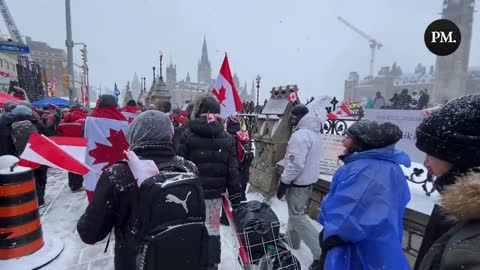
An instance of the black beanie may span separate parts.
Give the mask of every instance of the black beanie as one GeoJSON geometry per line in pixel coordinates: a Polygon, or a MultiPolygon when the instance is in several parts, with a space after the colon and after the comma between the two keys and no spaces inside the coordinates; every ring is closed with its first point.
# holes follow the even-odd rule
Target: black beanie
{"type": "Polygon", "coordinates": [[[118,105],[116,99],[113,95],[109,95],[105,94],[107,95],[102,95],[100,98],[99,104],[99,108],[108,107],[118,107],[118,105]]]}
{"type": "Polygon", "coordinates": [[[297,104],[299,105],[296,105],[292,108],[291,113],[294,116],[299,120],[304,116],[309,113],[309,110],[306,105],[301,104],[297,104]]]}
{"type": "Polygon", "coordinates": [[[137,104],[135,100],[129,100],[126,104],[126,106],[137,106],[137,104]]]}
{"type": "Polygon", "coordinates": [[[378,148],[382,148],[390,145],[395,144],[402,138],[403,134],[402,130],[396,125],[392,123],[388,122],[382,124],[372,121],[362,120],[364,121],[359,121],[353,124],[347,129],[346,134],[353,140],[356,147],[358,151],[364,151],[373,149],[378,148]]]}
{"type": "Polygon", "coordinates": [[[202,114],[207,113],[216,114],[220,114],[220,104],[216,98],[212,97],[209,96],[205,98],[201,104],[198,112],[196,117],[198,117],[202,114]]]}
{"type": "Polygon", "coordinates": [[[480,94],[474,94],[453,100],[434,112],[421,123],[416,132],[417,138],[416,146],[422,151],[440,159],[451,163],[460,168],[467,169],[480,166],[480,94]]]}

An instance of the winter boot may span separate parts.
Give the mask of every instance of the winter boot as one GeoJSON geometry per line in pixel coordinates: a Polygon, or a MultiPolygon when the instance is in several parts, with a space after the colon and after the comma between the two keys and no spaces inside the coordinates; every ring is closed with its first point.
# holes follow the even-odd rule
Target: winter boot
{"type": "Polygon", "coordinates": [[[46,186],[47,174],[48,167],[42,166],[39,168],[34,170],[34,175],[36,187],[36,193],[38,201],[39,206],[41,206],[45,203],[44,199],[46,186]]]}
{"type": "Polygon", "coordinates": [[[79,175],[69,172],[68,175],[68,184],[72,192],[82,191],[83,181],[83,176],[79,175]]]}
{"type": "Polygon", "coordinates": [[[208,260],[208,265],[207,269],[210,270],[217,270],[218,268],[218,264],[220,263],[221,259],[221,245],[220,236],[209,236],[208,243],[208,257],[207,262],[208,260]]]}
{"type": "Polygon", "coordinates": [[[312,264],[310,265],[309,270],[319,270],[323,269],[323,265],[322,265],[320,260],[314,260],[312,264]]]}

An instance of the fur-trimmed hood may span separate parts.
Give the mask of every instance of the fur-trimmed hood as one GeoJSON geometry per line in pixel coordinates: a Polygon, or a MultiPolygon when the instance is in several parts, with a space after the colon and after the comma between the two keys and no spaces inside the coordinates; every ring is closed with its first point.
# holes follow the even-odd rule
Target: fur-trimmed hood
{"type": "Polygon", "coordinates": [[[480,167],[479,167],[457,177],[455,184],[447,186],[441,198],[440,203],[444,209],[449,218],[459,221],[480,220],[480,167]]]}
{"type": "Polygon", "coordinates": [[[193,106],[193,108],[191,114],[191,120],[193,120],[197,118],[196,116],[200,109],[200,107],[202,103],[207,97],[211,97],[217,99],[216,96],[209,92],[203,92],[198,95],[194,101],[193,106]]]}

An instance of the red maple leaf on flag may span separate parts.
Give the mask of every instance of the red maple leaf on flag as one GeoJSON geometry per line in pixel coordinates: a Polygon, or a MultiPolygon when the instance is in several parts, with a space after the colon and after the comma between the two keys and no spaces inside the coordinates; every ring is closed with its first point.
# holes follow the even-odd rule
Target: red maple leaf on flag
{"type": "Polygon", "coordinates": [[[217,98],[221,105],[223,105],[225,108],[225,104],[223,104],[223,101],[226,100],[226,88],[222,85],[218,93],[215,87],[212,91],[212,92],[217,98]]]}
{"type": "Polygon", "coordinates": [[[96,148],[88,152],[95,160],[93,165],[107,162],[107,164],[101,169],[104,170],[110,167],[117,162],[121,160],[125,157],[124,151],[128,149],[129,147],[126,137],[122,130],[115,131],[117,130],[110,129],[110,135],[107,139],[111,144],[111,146],[95,142],[96,148]]]}

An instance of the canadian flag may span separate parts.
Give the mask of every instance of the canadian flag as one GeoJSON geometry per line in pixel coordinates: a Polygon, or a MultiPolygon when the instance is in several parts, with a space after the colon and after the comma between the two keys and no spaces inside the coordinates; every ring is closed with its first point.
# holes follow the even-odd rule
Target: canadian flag
{"type": "Polygon", "coordinates": [[[294,101],[298,100],[298,95],[297,91],[296,91],[289,93],[288,98],[288,100],[291,102],[296,102],[294,101]]]}
{"type": "Polygon", "coordinates": [[[221,67],[220,72],[214,85],[212,92],[217,98],[221,105],[221,116],[225,118],[229,116],[235,112],[241,111],[243,105],[241,100],[239,96],[232,77],[228,59],[226,54],[221,67]]]}
{"type": "Polygon", "coordinates": [[[46,137],[37,133],[33,133],[30,137],[27,145],[24,151],[21,155],[18,165],[35,169],[42,165],[45,165],[49,167],[61,169],[81,175],[87,174],[91,169],[87,166],[84,163],[85,150],[87,145],[87,139],[74,137],[46,137]]]}
{"type": "Polygon", "coordinates": [[[94,170],[84,175],[84,186],[90,201],[102,171],[106,170],[117,162],[125,158],[125,152],[129,146],[126,137],[128,130],[128,122],[126,121],[97,117],[87,117],[85,124],[85,136],[88,140],[88,142],[85,154],[85,164],[94,170]]]}
{"type": "Polygon", "coordinates": [[[125,151],[126,159],[127,157],[127,162],[136,181],[139,188],[145,180],[153,176],[160,174],[159,170],[154,161],[150,160],[140,160],[136,154],[132,151],[125,151]]]}
{"type": "Polygon", "coordinates": [[[133,121],[138,115],[137,113],[127,112],[123,111],[125,112],[121,112],[125,117],[127,120],[129,124],[133,122],[133,121]]]}
{"type": "Polygon", "coordinates": [[[349,108],[348,109],[347,103],[343,103],[337,110],[335,113],[331,113],[327,114],[328,119],[331,120],[353,115],[352,114],[352,113],[349,108]]]}

